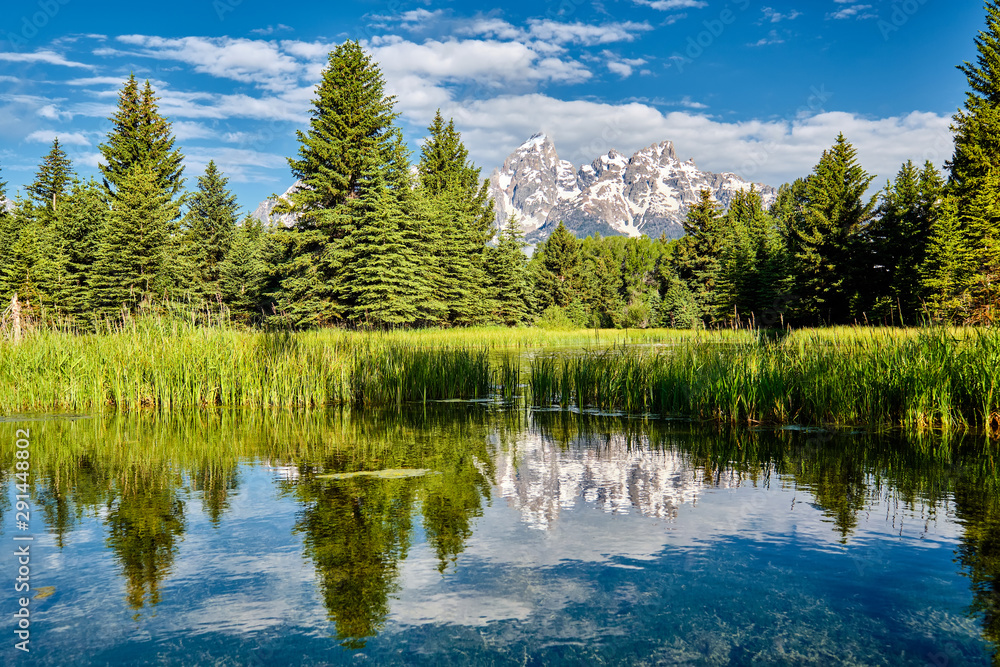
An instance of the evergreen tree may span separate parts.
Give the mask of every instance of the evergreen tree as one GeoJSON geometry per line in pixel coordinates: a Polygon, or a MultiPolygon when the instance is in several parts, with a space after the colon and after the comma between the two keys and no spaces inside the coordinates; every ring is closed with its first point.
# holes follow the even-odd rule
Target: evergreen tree
{"type": "Polygon", "coordinates": [[[965,231],[957,211],[958,201],[955,197],[945,196],[931,228],[925,260],[920,270],[922,288],[927,297],[927,306],[931,315],[940,320],[951,320],[968,314],[968,303],[966,295],[969,274],[974,266],[966,241],[965,231]]]}
{"type": "Polygon", "coordinates": [[[218,169],[214,161],[210,161],[203,176],[198,178],[198,191],[190,198],[190,210],[186,218],[188,238],[187,242],[194,252],[194,264],[197,275],[195,279],[197,291],[209,297],[219,294],[220,266],[227,255],[235,232],[238,214],[236,198],[228,189],[228,180],[218,169]]]}
{"type": "Polygon", "coordinates": [[[270,292],[280,311],[296,326],[327,324],[345,318],[348,306],[339,300],[352,291],[344,282],[348,266],[350,238],[356,230],[356,222],[352,216],[350,201],[361,197],[360,184],[392,159],[398,145],[392,124],[398,115],[393,109],[395,99],[385,94],[385,83],[379,68],[357,42],[348,41],[333,49],[316,92],[308,131],[296,133],[300,144],[297,158],[289,159],[289,166],[302,185],[275,209],[277,213],[295,213],[297,220],[295,229],[283,230],[272,242],[271,257],[280,264],[270,292]]]}
{"type": "Polygon", "coordinates": [[[488,310],[485,290],[487,279],[484,263],[485,244],[493,237],[493,203],[489,196],[487,182],[480,180],[480,170],[469,161],[467,151],[452,120],[446,124],[439,110],[428,130],[429,135],[422,148],[418,171],[422,192],[428,200],[432,226],[437,228],[434,236],[439,245],[428,249],[434,265],[432,269],[439,276],[437,298],[445,306],[447,321],[456,324],[474,324],[484,321],[488,310]]]}
{"type": "Polygon", "coordinates": [[[79,316],[89,313],[92,307],[90,281],[98,253],[99,237],[106,229],[109,211],[101,185],[93,180],[86,183],[75,182],[67,200],[67,205],[60,211],[57,222],[58,235],[66,257],[66,286],[63,304],[68,313],[79,316]]]}
{"type": "Polygon", "coordinates": [[[710,191],[703,190],[697,203],[691,207],[683,224],[685,235],[678,245],[675,257],[677,274],[686,283],[696,302],[702,318],[707,323],[712,323],[714,319],[717,285],[720,277],[724,219],[719,204],[713,200],[710,191]]]}
{"type": "Polygon", "coordinates": [[[0,230],[9,244],[6,249],[3,263],[0,267],[0,283],[4,289],[0,299],[7,302],[15,294],[30,307],[35,317],[55,315],[63,300],[65,285],[65,258],[56,231],[49,217],[41,215],[30,202],[18,199],[4,229],[0,230]]]}
{"type": "Polygon", "coordinates": [[[51,150],[43,159],[33,183],[26,188],[34,201],[42,208],[53,214],[57,213],[59,203],[64,199],[68,187],[73,177],[72,163],[60,145],[58,138],[55,138],[51,150]]]}
{"type": "Polygon", "coordinates": [[[888,184],[881,195],[877,217],[866,232],[873,258],[872,262],[873,270],[869,277],[873,298],[874,312],[884,311],[897,312],[904,322],[914,322],[921,312],[924,291],[919,272],[927,260],[927,253],[932,227],[940,205],[944,181],[929,161],[921,172],[911,161],[903,165],[894,182],[888,184]],[[884,302],[880,308],[878,300],[884,302]]]}
{"type": "Polygon", "coordinates": [[[263,258],[264,229],[262,223],[248,216],[236,229],[226,256],[219,266],[219,287],[221,296],[224,302],[230,309],[234,320],[244,323],[249,323],[262,316],[262,307],[263,291],[266,278],[266,269],[263,258]]]}
{"type": "Polygon", "coordinates": [[[170,224],[179,217],[181,202],[180,196],[183,186],[183,156],[176,147],[171,125],[159,112],[156,96],[148,80],[140,91],[136,77],[132,74],[120,92],[118,105],[106,143],[99,146],[103,159],[100,168],[104,178],[104,184],[113,208],[122,196],[131,200],[136,171],[148,172],[153,178],[154,192],[163,207],[162,217],[170,224]]]}
{"type": "Polygon", "coordinates": [[[169,194],[162,189],[158,173],[150,170],[137,164],[126,179],[119,181],[115,195],[115,201],[100,241],[91,284],[94,305],[102,315],[112,315],[122,308],[135,308],[142,300],[156,295],[164,289],[162,267],[164,260],[164,243],[168,228],[169,194]]]}
{"type": "Polygon", "coordinates": [[[511,216],[501,232],[497,247],[489,251],[489,271],[494,304],[494,320],[508,326],[517,326],[528,322],[532,308],[530,277],[527,258],[523,251],[526,246],[523,232],[516,216],[511,216]]]}
{"type": "Polygon", "coordinates": [[[604,238],[597,236],[584,238],[580,243],[580,251],[579,292],[576,298],[585,305],[589,317],[588,326],[611,328],[622,326],[630,292],[623,279],[623,266],[626,262],[625,237],[612,237],[604,238]]]}
{"type": "Polygon", "coordinates": [[[976,64],[966,62],[958,68],[966,75],[970,89],[966,97],[965,108],[954,117],[955,153],[949,165],[951,174],[949,189],[957,199],[958,212],[970,222],[966,227],[967,242],[977,264],[985,267],[997,262],[1000,242],[1000,217],[996,210],[995,178],[993,174],[1000,169],[1000,1],[990,0],[986,3],[986,29],[980,32],[975,41],[978,53],[976,64]]]}
{"type": "Polygon", "coordinates": [[[386,95],[384,78],[379,67],[356,41],[348,41],[334,48],[316,92],[308,132],[297,131],[299,144],[298,159],[290,158],[289,163],[294,175],[302,182],[302,186],[290,195],[291,205],[279,208],[300,214],[300,228],[325,228],[322,213],[336,208],[356,196],[359,183],[373,164],[381,164],[391,150],[393,124],[398,115],[394,110],[395,98],[386,95]]]}
{"type": "Polygon", "coordinates": [[[684,329],[694,328],[701,324],[701,312],[693,294],[677,272],[677,263],[674,256],[680,245],[678,240],[665,245],[664,251],[659,260],[655,269],[660,295],[659,309],[654,323],[661,327],[684,329]]]}
{"type": "Polygon", "coordinates": [[[536,280],[538,305],[543,310],[549,306],[568,307],[577,297],[579,291],[581,263],[580,244],[574,235],[561,222],[541,247],[538,253],[540,264],[536,280]]]}
{"type": "Polygon", "coordinates": [[[761,195],[753,187],[747,192],[737,192],[725,217],[716,300],[717,319],[735,317],[757,321],[757,317],[772,306],[782,286],[785,259],[776,221],[764,210],[761,195]]]}
{"type": "Polygon", "coordinates": [[[418,299],[423,290],[418,276],[418,261],[407,233],[407,223],[393,192],[387,186],[385,173],[373,166],[357,183],[358,196],[350,202],[350,211],[355,223],[355,230],[348,240],[349,260],[344,283],[344,302],[349,304],[348,318],[361,326],[385,329],[412,324],[418,317],[418,299]]]}
{"type": "Polygon", "coordinates": [[[118,105],[106,143],[99,146],[103,158],[100,166],[109,203],[112,211],[103,240],[109,248],[136,237],[143,240],[138,246],[123,250],[122,266],[115,268],[111,256],[104,256],[99,260],[97,305],[105,310],[114,310],[126,303],[135,304],[141,295],[176,296],[179,288],[191,280],[191,268],[185,260],[178,221],[183,200],[183,156],[176,147],[171,125],[159,112],[156,96],[148,80],[141,88],[133,74],[120,90],[118,105]],[[148,195],[148,202],[139,202],[136,198],[139,191],[148,195]],[[145,222],[135,219],[140,211],[151,216],[145,222]],[[154,276],[147,272],[154,267],[158,273],[154,276]],[[116,285],[107,282],[119,279],[123,282],[116,285]],[[136,256],[136,252],[147,253],[145,257],[136,256]],[[128,226],[120,230],[115,227],[120,224],[128,226]]]}
{"type": "Polygon", "coordinates": [[[792,289],[797,297],[797,310],[804,321],[846,322],[851,320],[856,299],[861,277],[869,267],[857,258],[866,256],[860,244],[861,234],[873,217],[875,200],[865,200],[865,194],[873,178],[858,164],[856,149],[840,134],[833,147],[825,153],[806,181],[798,214],[794,216],[787,231],[791,266],[792,289]]]}
{"type": "MultiPolygon", "coordinates": [[[[4,301],[8,299],[8,293],[13,291],[7,286],[4,268],[10,263],[10,251],[17,237],[19,231],[14,217],[8,207],[12,206],[6,198],[6,190],[7,182],[0,180],[0,307],[5,307],[4,301]]],[[[2,178],[2,171],[0,171],[0,178],[2,178]]]]}

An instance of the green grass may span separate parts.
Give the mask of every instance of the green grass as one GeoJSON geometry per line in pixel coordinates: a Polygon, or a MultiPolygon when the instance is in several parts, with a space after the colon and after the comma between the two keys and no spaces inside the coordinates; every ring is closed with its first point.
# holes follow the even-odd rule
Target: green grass
{"type": "Polygon", "coordinates": [[[842,328],[797,331],[776,339],[747,331],[689,332],[666,330],[610,331],[546,331],[535,329],[469,329],[364,333],[330,330],[295,333],[265,333],[146,316],[102,334],[81,335],[52,330],[36,330],[20,342],[0,341],[0,413],[46,410],[173,410],[186,407],[223,406],[306,408],[345,405],[383,407],[442,400],[498,398],[510,403],[522,398],[533,405],[600,409],[630,413],[684,416],[727,423],[818,424],[905,428],[916,431],[976,430],[1000,434],[1000,331],[993,329],[894,329],[842,328]]]}
{"type": "Polygon", "coordinates": [[[1000,330],[951,331],[940,329],[905,331],[855,329],[842,331],[839,338],[829,332],[799,332],[778,343],[761,340],[720,345],[694,340],[665,349],[614,348],[565,359],[538,359],[532,364],[529,383],[534,403],[663,415],[681,415],[728,423],[811,424],[876,427],[899,426],[916,431],[955,429],[1000,432],[1000,330]]]}

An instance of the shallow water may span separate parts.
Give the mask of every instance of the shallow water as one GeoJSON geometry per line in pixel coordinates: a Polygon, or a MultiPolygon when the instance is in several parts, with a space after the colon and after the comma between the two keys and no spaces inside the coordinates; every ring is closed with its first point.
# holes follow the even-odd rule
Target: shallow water
{"type": "Polygon", "coordinates": [[[5,619],[17,611],[15,537],[30,537],[30,656],[16,651],[12,620],[0,651],[0,661],[34,664],[572,664],[992,664],[999,622],[1000,497],[990,444],[973,439],[949,444],[817,431],[706,431],[684,424],[555,412],[504,412],[482,405],[446,405],[410,413],[193,412],[172,416],[9,418],[0,423],[3,496],[1,579],[6,578],[5,619]],[[30,428],[31,514],[27,531],[16,526],[15,431],[30,428]]]}

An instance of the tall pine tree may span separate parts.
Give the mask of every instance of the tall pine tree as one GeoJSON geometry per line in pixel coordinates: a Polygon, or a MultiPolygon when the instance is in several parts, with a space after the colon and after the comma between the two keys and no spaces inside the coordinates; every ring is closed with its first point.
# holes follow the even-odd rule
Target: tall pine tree
{"type": "Polygon", "coordinates": [[[532,309],[530,274],[528,268],[528,260],[524,252],[526,246],[523,232],[516,216],[510,216],[500,235],[496,248],[491,248],[488,252],[489,261],[490,289],[494,306],[493,320],[508,326],[517,326],[528,322],[532,309]]]}
{"type": "Polygon", "coordinates": [[[248,216],[234,231],[233,238],[225,258],[219,267],[220,280],[219,287],[222,300],[229,308],[235,321],[248,324],[260,320],[263,314],[263,293],[266,277],[266,269],[263,259],[263,251],[265,230],[262,223],[248,216]]]}
{"type": "Polygon", "coordinates": [[[894,313],[893,320],[914,323],[921,313],[925,292],[919,273],[927,260],[928,244],[941,202],[943,182],[939,173],[929,161],[921,171],[910,161],[902,166],[894,182],[888,184],[880,196],[878,216],[866,231],[872,258],[872,272],[868,281],[871,286],[873,311],[887,311],[894,313]]]}
{"type": "Polygon", "coordinates": [[[428,131],[429,135],[422,148],[418,169],[422,193],[428,200],[436,247],[429,248],[433,271],[438,275],[436,297],[445,307],[447,321],[453,324],[473,324],[483,322],[488,312],[484,260],[485,245],[493,236],[493,208],[486,181],[480,181],[480,170],[469,161],[467,151],[452,121],[445,123],[439,109],[428,131]]]}
{"type": "Polygon", "coordinates": [[[984,321],[983,314],[1000,310],[995,287],[991,287],[1000,273],[1000,158],[1000,1],[990,0],[986,4],[986,27],[976,37],[977,58],[975,63],[966,62],[958,67],[966,76],[969,86],[964,109],[954,116],[955,152],[950,164],[949,194],[956,199],[958,222],[954,229],[961,231],[963,248],[961,254],[968,258],[967,272],[956,277],[959,291],[964,295],[958,300],[966,303],[971,310],[966,314],[973,320],[984,321]]]}
{"type": "Polygon", "coordinates": [[[862,278],[868,269],[867,262],[858,262],[867,256],[861,245],[862,233],[873,217],[875,199],[866,199],[866,192],[873,178],[858,164],[856,151],[841,133],[832,148],[826,151],[803,187],[797,213],[791,220],[786,232],[790,255],[791,289],[796,298],[796,309],[800,318],[807,323],[830,323],[847,322],[862,314],[854,310],[862,278]]]}
{"type": "Polygon", "coordinates": [[[676,274],[687,284],[697,304],[702,318],[707,325],[715,321],[718,282],[720,277],[723,242],[723,225],[724,219],[720,205],[714,201],[710,192],[702,189],[699,201],[691,207],[683,223],[685,235],[679,242],[675,255],[676,274]]]}
{"type": "Polygon", "coordinates": [[[163,266],[165,259],[165,237],[168,233],[169,193],[163,192],[158,173],[136,164],[126,179],[118,181],[114,204],[101,237],[91,283],[93,303],[99,314],[105,316],[114,315],[123,308],[134,309],[144,300],[157,297],[165,290],[163,266]]]}
{"type": "Polygon", "coordinates": [[[204,175],[198,178],[198,189],[189,200],[190,209],[186,217],[187,235],[187,244],[191,251],[195,273],[195,290],[206,297],[215,298],[219,293],[220,267],[228,253],[233,240],[238,216],[236,197],[228,190],[228,180],[212,160],[208,162],[204,175]]]}
{"type": "Polygon", "coordinates": [[[68,188],[73,178],[72,164],[56,137],[49,152],[43,159],[33,183],[26,188],[28,192],[39,207],[55,214],[58,210],[59,205],[64,198],[68,188]]]}
{"type": "Polygon", "coordinates": [[[580,242],[561,222],[537,252],[536,298],[539,308],[544,309],[551,306],[566,308],[578,299],[581,279],[581,263],[580,242]]]}
{"type": "Polygon", "coordinates": [[[396,143],[392,126],[398,114],[394,110],[394,99],[385,93],[385,82],[379,67],[357,42],[349,41],[335,47],[316,92],[308,131],[296,133],[300,144],[297,158],[289,158],[289,166],[301,185],[275,209],[279,213],[292,213],[298,218],[294,229],[280,230],[280,238],[274,238],[273,261],[279,261],[277,281],[270,294],[280,312],[296,326],[307,326],[342,321],[349,313],[349,305],[341,299],[351,291],[346,284],[351,238],[357,228],[350,201],[361,197],[361,183],[393,159],[396,143]]]}
{"type": "Polygon", "coordinates": [[[141,88],[133,74],[120,91],[118,105],[106,143],[99,146],[103,158],[100,167],[111,210],[93,277],[95,304],[106,313],[128,304],[135,306],[143,296],[176,296],[175,286],[187,280],[178,223],[183,199],[183,156],[176,147],[171,125],[159,112],[156,96],[148,80],[141,88]],[[113,258],[116,253],[122,258],[117,264],[113,258]]]}

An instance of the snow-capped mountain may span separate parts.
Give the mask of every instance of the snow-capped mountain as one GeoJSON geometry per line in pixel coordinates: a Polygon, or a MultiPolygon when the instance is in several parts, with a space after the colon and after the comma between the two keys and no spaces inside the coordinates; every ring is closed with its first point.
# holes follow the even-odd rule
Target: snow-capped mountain
{"type": "MultiPolygon", "coordinates": [[[[293,227],[296,220],[296,216],[292,214],[287,214],[275,215],[273,212],[278,204],[277,200],[268,198],[261,202],[251,214],[251,217],[269,225],[281,225],[287,227],[293,227]]],[[[302,181],[297,181],[280,196],[280,199],[288,201],[288,196],[300,187],[302,181]]]]}
{"type": "MultiPolygon", "coordinates": [[[[537,134],[520,146],[490,178],[498,226],[502,226],[512,214],[518,217],[530,242],[545,241],[560,221],[579,238],[592,234],[658,237],[661,233],[673,239],[683,235],[682,221],[691,205],[699,199],[701,190],[708,189],[717,201],[727,208],[736,192],[749,190],[752,184],[733,173],[716,174],[699,170],[693,161],[681,162],[676,156],[672,142],[667,141],[642,149],[630,158],[614,150],[577,169],[571,163],[560,159],[552,142],[545,134],[537,134]]],[[[755,184],[767,207],[778,194],[771,185],[755,184]]]]}

